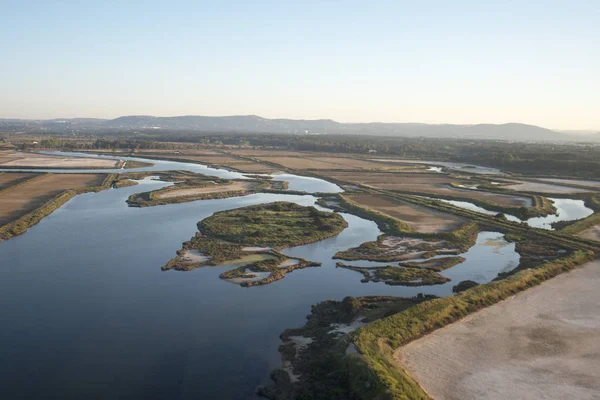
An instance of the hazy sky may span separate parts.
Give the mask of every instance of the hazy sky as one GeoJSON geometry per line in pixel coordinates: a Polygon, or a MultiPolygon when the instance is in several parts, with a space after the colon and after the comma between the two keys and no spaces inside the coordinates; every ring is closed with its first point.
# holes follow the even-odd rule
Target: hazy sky
{"type": "Polygon", "coordinates": [[[0,117],[29,118],[78,117],[113,117],[132,114],[173,115],[211,115],[256,114],[266,117],[329,118],[344,122],[372,121],[445,123],[522,122],[560,129],[600,129],[600,0],[522,1],[416,1],[339,1],[335,0],[307,1],[226,1],[64,1],[0,0],[0,117]]]}

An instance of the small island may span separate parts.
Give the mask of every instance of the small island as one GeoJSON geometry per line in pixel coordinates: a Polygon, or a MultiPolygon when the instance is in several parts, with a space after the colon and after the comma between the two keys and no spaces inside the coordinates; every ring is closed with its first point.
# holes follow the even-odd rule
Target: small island
{"type": "Polygon", "coordinates": [[[296,269],[321,265],[299,258],[290,257],[278,252],[285,248],[317,242],[336,235],[348,226],[342,215],[335,213],[320,211],[314,207],[307,207],[288,202],[275,202],[245,207],[233,210],[218,212],[198,223],[199,232],[178,251],[177,256],[162,267],[163,271],[171,269],[186,271],[205,266],[231,266],[235,267],[221,274],[220,278],[242,286],[263,285],[281,279],[288,273],[296,269]]]}

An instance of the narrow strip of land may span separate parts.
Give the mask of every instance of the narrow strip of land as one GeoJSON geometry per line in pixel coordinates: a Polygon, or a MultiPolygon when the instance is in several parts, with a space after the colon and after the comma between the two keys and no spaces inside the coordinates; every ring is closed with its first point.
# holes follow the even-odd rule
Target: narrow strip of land
{"type": "Polygon", "coordinates": [[[505,301],[478,312],[448,327],[432,333],[399,349],[394,356],[421,384],[434,399],[561,399],[566,398],[597,399],[600,392],[600,316],[597,312],[597,306],[600,302],[600,293],[597,289],[600,279],[600,261],[593,261],[579,269],[555,278],[505,301]]]}
{"type": "Polygon", "coordinates": [[[41,168],[74,169],[117,168],[122,162],[116,159],[75,157],[71,156],[52,155],[33,153],[20,152],[9,150],[11,151],[0,151],[0,168],[41,168]]]}

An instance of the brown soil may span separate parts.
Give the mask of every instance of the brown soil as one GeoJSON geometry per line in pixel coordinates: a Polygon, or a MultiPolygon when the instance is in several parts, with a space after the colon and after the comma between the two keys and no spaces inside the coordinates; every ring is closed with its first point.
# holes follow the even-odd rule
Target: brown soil
{"type": "Polygon", "coordinates": [[[12,151],[2,151],[0,154],[0,167],[44,168],[97,168],[115,168],[120,160],[85,158],[81,157],[59,156],[31,153],[27,153],[12,151]]]}
{"type": "Polygon", "coordinates": [[[600,225],[596,225],[583,231],[577,234],[576,236],[591,240],[600,241],[600,225]]]}
{"type": "Polygon", "coordinates": [[[19,183],[32,178],[38,175],[34,173],[17,173],[5,172],[0,174],[0,190],[1,190],[19,183]]]}
{"type": "Polygon", "coordinates": [[[158,196],[159,199],[187,196],[191,196],[200,194],[224,192],[234,191],[249,190],[255,187],[257,183],[251,182],[235,182],[231,184],[223,184],[225,185],[216,184],[212,186],[199,187],[195,188],[187,188],[170,190],[166,191],[158,196]]]}
{"type": "Polygon", "coordinates": [[[600,392],[600,319],[596,308],[600,301],[600,293],[597,289],[600,279],[600,262],[595,261],[569,273],[561,275],[536,287],[467,317],[459,322],[434,332],[399,349],[394,356],[421,384],[434,399],[475,399],[598,399],[600,392]]]}
{"type": "Polygon", "coordinates": [[[385,170],[390,169],[398,170],[403,169],[417,169],[413,166],[406,167],[395,165],[388,165],[381,163],[347,157],[333,157],[329,156],[325,157],[312,156],[308,154],[305,154],[294,157],[276,156],[262,156],[258,158],[261,160],[276,163],[288,168],[297,169],[335,170],[370,169],[368,170],[381,169],[385,170]]]}
{"type": "Polygon", "coordinates": [[[395,173],[373,172],[360,172],[326,172],[325,175],[335,179],[361,184],[378,189],[402,192],[415,193],[423,193],[431,196],[450,197],[468,200],[473,199],[495,203],[504,206],[529,206],[530,200],[526,198],[466,189],[457,189],[450,186],[451,183],[457,183],[466,185],[473,184],[468,180],[462,180],[441,174],[421,173],[395,173]]]}
{"type": "Polygon", "coordinates": [[[78,189],[87,187],[100,185],[107,176],[104,174],[49,174],[30,183],[27,183],[13,189],[0,193],[0,225],[4,225],[41,206],[43,203],[56,196],[64,190],[73,189],[78,189]]]}
{"type": "Polygon", "coordinates": [[[415,232],[426,233],[434,233],[454,230],[466,222],[462,219],[453,215],[394,199],[376,195],[350,195],[349,198],[356,203],[386,214],[399,219],[407,223],[415,232]]]}

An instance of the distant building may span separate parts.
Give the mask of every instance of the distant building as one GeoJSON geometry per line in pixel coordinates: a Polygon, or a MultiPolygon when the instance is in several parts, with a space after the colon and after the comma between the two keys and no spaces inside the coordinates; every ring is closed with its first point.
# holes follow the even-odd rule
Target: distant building
{"type": "Polygon", "coordinates": [[[374,154],[378,152],[377,151],[373,149],[371,149],[367,152],[370,154],[374,154]]]}

